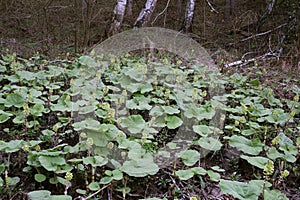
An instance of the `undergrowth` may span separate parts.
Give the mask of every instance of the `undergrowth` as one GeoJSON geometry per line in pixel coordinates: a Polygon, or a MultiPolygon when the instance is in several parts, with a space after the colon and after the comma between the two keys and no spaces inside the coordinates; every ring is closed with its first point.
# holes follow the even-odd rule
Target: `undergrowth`
{"type": "Polygon", "coordinates": [[[299,177],[300,123],[299,80],[283,89],[290,94],[288,99],[280,98],[271,87],[264,85],[260,80],[262,72],[258,66],[254,66],[256,73],[250,75],[235,73],[229,76],[225,76],[200,64],[186,63],[178,58],[167,55],[154,58],[128,54],[124,56],[95,59],[89,56],[82,56],[74,61],[63,60],[51,61],[45,60],[38,55],[28,59],[20,59],[14,54],[2,55],[0,62],[0,187],[0,196],[4,199],[30,199],[34,200],[47,199],[142,199],[146,198],[159,199],[229,199],[233,197],[240,199],[295,199],[300,197],[299,177]]]}

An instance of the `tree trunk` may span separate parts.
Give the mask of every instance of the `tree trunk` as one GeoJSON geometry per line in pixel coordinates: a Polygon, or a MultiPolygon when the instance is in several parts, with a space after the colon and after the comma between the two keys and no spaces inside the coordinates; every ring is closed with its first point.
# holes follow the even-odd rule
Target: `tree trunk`
{"type": "Polygon", "coordinates": [[[75,21],[74,32],[74,47],[75,53],[81,52],[80,51],[80,40],[79,42],[80,38],[80,17],[81,9],[80,5],[79,0],[74,0],[74,9],[76,17],[75,21]]]}
{"type": "Polygon", "coordinates": [[[195,0],[188,0],[187,2],[185,16],[184,22],[181,30],[184,32],[191,32],[192,30],[192,25],[194,13],[195,4],[195,0]]]}
{"type": "Polygon", "coordinates": [[[147,0],[147,1],[144,7],[141,11],[139,15],[134,24],[134,27],[144,27],[150,20],[152,14],[155,8],[157,1],[158,0],[147,0]]]}
{"type": "Polygon", "coordinates": [[[127,0],[117,0],[116,3],[116,5],[114,11],[114,15],[112,19],[111,28],[110,27],[109,35],[112,35],[116,33],[120,30],[121,26],[124,16],[126,8],[127,0]]]}
{"type": "Polygon", "coordinates": [[[177,0],[176,7],[177,5],[177,13],[178,11],[177,16],[177,20],[179,20],[181,16],[182,10],[182,0],[177,0]]]}
{"type": "Polygon", "coordinates": [[[234,14],[235,12],[235,0],[226,0],[225,11],[225,17],[224,17],[226,22],[230,21],[230,16],[234,14]]]}
{"type": "Polygon", "coordinates": [[[127,14],[128,16],[132,16],[133,1],[134,0],[127,0],[127,14]]]}

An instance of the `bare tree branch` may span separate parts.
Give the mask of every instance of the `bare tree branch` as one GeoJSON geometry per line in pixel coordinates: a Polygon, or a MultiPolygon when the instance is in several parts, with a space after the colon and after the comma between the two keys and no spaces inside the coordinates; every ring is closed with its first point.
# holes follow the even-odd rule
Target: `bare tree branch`
{"type": "Polygon", "coordinates": [[[209,0],[206,0],[207,3],[211,10],[212,11],[216,13],[219,13],[213,6],[209,0]]]}
{"type": "Polygon", "coordinates": [[[153,25],[159,16],[163,14],[165,12],[166,12],[167,9],[169,5],[170,1],[171,0],[168,0],[168,1],[165,7],[162,12],[159,13],[151,23],[151,25],[153,25]]]}
{"type": "Polygon", "coordinates": [[[282,24],[272,29],[265,32],[259,33],[248,37],[241,40],[241,42],[254,38],[264,35],[268,34],[276,30],[281,28],[282,27],[287,25],[287,23],[283,23],[285,24],[282,24]]]}

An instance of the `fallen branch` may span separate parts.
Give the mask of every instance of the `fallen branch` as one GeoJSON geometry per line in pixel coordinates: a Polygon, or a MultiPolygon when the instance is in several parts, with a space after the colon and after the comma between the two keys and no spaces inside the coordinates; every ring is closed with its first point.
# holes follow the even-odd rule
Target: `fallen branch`
{"type": "Polygon", "coordinates": [[[286,25],[287,25],[287,23],[283,23],[285,24],[282,24],[277,27],[276,27],[271,30],[264,32],[253,35],[248,37],[241,40],[240,39],[241,42],[254,38],[264,35],[268,34],[286,25]]]}
{"type": "Polygon", "coordinates": [[[278,55],[277,54],[268,52],[269,53],[263,54],[265,55],[260,56],[245,60],[240,60],[227,64],[224,65],[224,68],[227,68],[235,66],[244,66],[252,62],[254,62],[260,60],[266,60],[273,59],[275,56],[277,60],[278,59],[278,55]],[[267,58],[267,57],[271,57],[272,58],[267,58]]]}
{"type": "Polygon", "coordinates": [[[206,1],[212,12],[219,13],[213,6],[209,0],[206,0],[206,1]]]}

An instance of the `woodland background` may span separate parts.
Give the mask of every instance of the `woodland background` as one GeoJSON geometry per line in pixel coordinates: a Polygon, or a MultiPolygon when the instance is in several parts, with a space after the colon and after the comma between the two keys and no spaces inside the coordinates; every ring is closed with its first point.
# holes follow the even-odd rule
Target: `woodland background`
{"type": "MultiPolygon", "coordinates": [[[[175,30],[183,30],[188,3],[194,3],[194,12],[191,26],[188,34],[209,50],[212,56],[217,60],[223,60],[228,63],[236,60],[252,58],[265,55],[280,60],[279,65],[284,68],[299,67],[299,46],[300,42],[299,31],[299,18],[300,14],[299,1],[295,0],[200,0],[193,1],[175,0],[147,1],[135,0],[128,0],[123,21],[117,31],[132,29],[146,3],[156,3],[152,14],[145,26],[163,27],[175,30]]],[[[38,52],[51,57],[58,57],[64,54],[80,53],[87,51],[94,45],[103,41],[112,34],[114,11],[117,2],[125,1],[81,0],[11,0],[0,0],[0,44],[1,50],[8,50],[26,57],[38,52]]]]}

